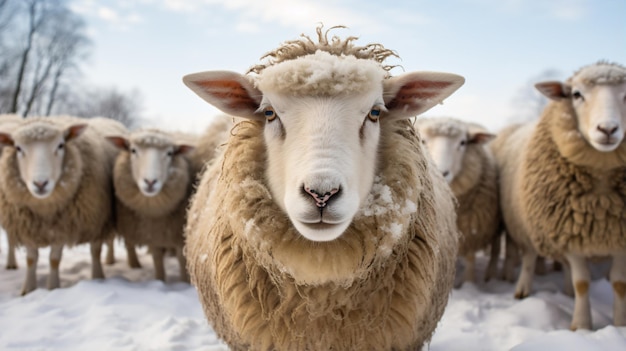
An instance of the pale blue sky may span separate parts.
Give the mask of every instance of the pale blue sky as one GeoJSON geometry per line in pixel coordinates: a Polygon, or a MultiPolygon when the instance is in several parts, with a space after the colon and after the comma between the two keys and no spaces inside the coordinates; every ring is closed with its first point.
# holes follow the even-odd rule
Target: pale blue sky
{"type": "MultiPolygon", "coordinates": [[[[161,127],[201,131],[218,112],[186,88],[181,81],[182,75],[205,70],[231,70],[243,73],[263,55],[284,41],[297,38],[301,33],[313,35],[319,21],[328,26],[341,24],[350,27],[333,32],[341,36],[359,36],[358,44],[379,43],[397,52],[402,59],[388,62],[402,65],[405,71],[424,70],[447,71],[465,76],[467,82],[441,106],[436,106],[425,115],[434,116],[445,115],[482,123],[494,130],[503,127],[521,113],[515,100],[522,89],[528,89],[532,79],[548,69],[558,70],[565,78],[580,67],[603,59],[626,64],[626,0],[406,0],[389,2],[356,0],[70,0],[71,8],[85,17],[95,49],[84,71],[90,81],[98,84],[115,85],[126,90],[136,88],[142,92],[147,119],[161,127]]],[[[401,69],[395,69],[392,74],[402,74],[401,69]]]]}

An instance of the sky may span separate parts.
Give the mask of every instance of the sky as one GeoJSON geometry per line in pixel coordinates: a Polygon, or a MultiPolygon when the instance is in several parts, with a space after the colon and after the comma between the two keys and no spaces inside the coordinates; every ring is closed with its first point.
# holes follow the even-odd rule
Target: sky
{"type": "Polygon", "coordinates": [[[297,39],[302,34],[313,35],[320,22],[326,27],[341,25],[349,27],[330,32],[341,37],[358,36],[357,45],[379,43],[396,52],[401,59],[389,59],[388,63],[403,66],[390,71],[394,75],[412,71],[443,71],[465,76],[466,84],[441,104],[426,112],[425,116],[447,116],[480,123],[495,132],[510,123],[533,117],[534,82],[548,78],[566,79],[580,67],[602,60],[626,64],[626,0],[398,0],[389,2],[361,0],[69,0],[70,7],[87,21],[88,35],[94,44],[93,53],[84,68],[85,77],[92,83],[116,86],[126,91],[139,90],[146,124],[171,129],[200,132],[219,112],[184,86],[181,79],[186,74],[210,70],[228,70],[243,73],[260,61],[261,56],[287,40],[297,39]]]}

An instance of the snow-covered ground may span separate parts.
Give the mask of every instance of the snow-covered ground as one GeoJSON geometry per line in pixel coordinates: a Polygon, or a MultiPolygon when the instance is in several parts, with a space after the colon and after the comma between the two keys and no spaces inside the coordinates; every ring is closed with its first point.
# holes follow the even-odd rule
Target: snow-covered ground
{"type": "MultiPolygon", "coordinates": [[[[167,264],[168,283],[164,284],[154,280],[151,259],[144,249],[140,249],[140,259],[144,268],[137,270],[127,268],[124,249],[120,244],[116,245],[118,262],[112,266],[105,266],[106,281],[92,281],[87,279],[90,273],[89,249],[83,246],[65,250],[61,266],[62,288],[51,292],[44,288],[48,267],[47,258],[48,250],[41,250],[39,262],[39,289],[24,297],[19,296],[25,268],[24,251],[18,251],[19,269],[15,271],[5,271],[7,247],[4,232],[0,240],[0,350],[216,350],[226,350],[205,320],[194,288],[179,281],[177,261],[169,257],[167,264]]],[[[432,351],[477,350],[491,351],[584,350],[626,351],[626,327],[617,328],[612,326],[612,288],[603,277],[594,281],[591,288],[594,331],[570,332],[568,328],[573,308],[573,299],[561,293],[562,273],[553,272],[535,279],[535,294],[521,301],[513,300],[513,284],[500,281],[465,285],[452,293],[447,309],[429,347],[432,351]]],[[[486,263],[482,257],[479,262],[482,269],[486,263]]]]}

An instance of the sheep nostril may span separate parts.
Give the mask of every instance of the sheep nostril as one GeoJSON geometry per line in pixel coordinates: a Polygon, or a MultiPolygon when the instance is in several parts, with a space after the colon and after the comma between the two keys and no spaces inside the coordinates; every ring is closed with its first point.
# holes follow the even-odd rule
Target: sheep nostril
{"type": "Polygon", "coordinates": [[[46,181],[40,182],[34,181],[33,183],[37,188],[37,189],[41,191],[44,190],[48,183],[47,179],[46,181]]]}
{"type": "Polygon", "coordinates": [[[610,136],[615,133],[618,129],[618,127],[616,126],[611,126],[607,127],[598,125],[597,128],[599,131],[608,136],[610,136]]]}
{"type": "Polygon", "coordinates": [[[314,199],[316,203],[316,206],[322,208],[326,206],[328,201],[334,196],[340,193],[340,188],[334,188],[327,192],[323,192],[312,189],[306,186],[303,186],[303,191],[314,199]]]}

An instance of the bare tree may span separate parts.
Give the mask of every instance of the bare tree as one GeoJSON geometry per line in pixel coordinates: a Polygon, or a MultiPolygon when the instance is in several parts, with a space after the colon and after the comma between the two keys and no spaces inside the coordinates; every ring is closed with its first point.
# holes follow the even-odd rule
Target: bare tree
{"type": "Polygon", "coordinates": [[[513,99],[513,105],[517,112],[513,118],[513,122],[524,122],[536,119],[540,116],[543,110],[548,103],[548,99],[537,90],[534,86],[538,82],[550,80],[557,80],[562,78],[562,73],[556,69],[547,69],[528,80],[528,82],[521,87],[513,99]]]}
{"type": "Polygon", "coordinates": [[[142,101],[143,99],[139,91],[133,90],[126,92],[114,87],[102,88],[104,87],[94,87],[83,89],[83,93],[73,93],[63,92],[57,108],[68,114],[89,118],[94,117],[106,117],[117,120],[129,128],[136,126],[141,122],[142,101]]]}

